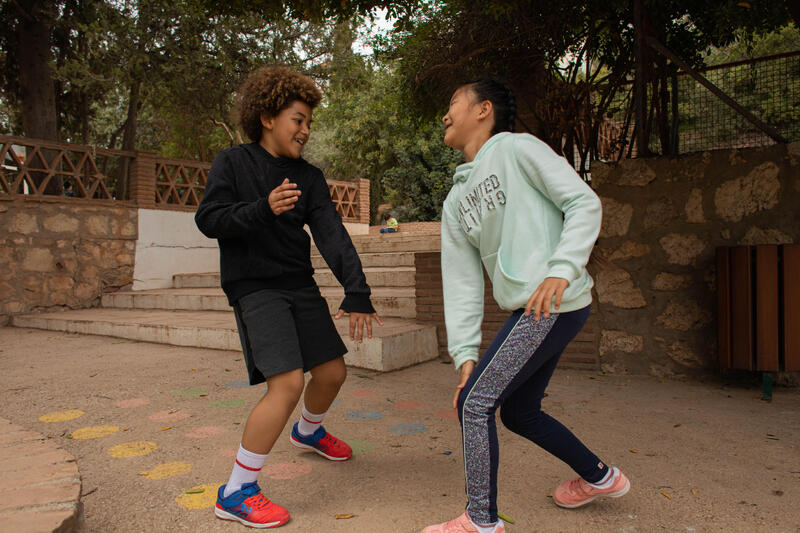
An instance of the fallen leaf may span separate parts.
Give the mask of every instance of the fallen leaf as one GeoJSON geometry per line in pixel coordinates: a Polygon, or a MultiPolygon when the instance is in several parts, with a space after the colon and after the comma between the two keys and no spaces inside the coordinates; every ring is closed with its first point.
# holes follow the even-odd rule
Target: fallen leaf
{"type": "Polygon", "coordinates": [[[682,426],[681,425],[681,423],[678,423],[673,426],[675,428],[682,426]]]}
{"type": "Polygon", "coordinates": [[[240,422],[236,421],[232,423],[235,425],[239,425],[242,423],[240,422]]]}
{"type": "Polygon", "coordinates": [[[784,491],[780,490],[774,490],[772,491],[773,495],[778,496],[782,496],[784,493],[784,491]]]}
{"type": "Polygon", "coordinates": [[[697,489],[691,489],[691,493],[694,495],[697,495],[699,492],[699,490],[697,489]]]}
{"type": "Polygon", "coordinates": [[[200,397],[205,397],[209,395],[207,393],[203,393],[198,395],[200,397]]]}
{"type": "Polygon", "coordinates": [[[546,496],[550,498],[554,497],[553,496],[553,494],[552,493],[548,493],[546,496]]]}
{"type": "Polygon", "coordinates": [[[773,435],[767,435],[767,438],[771,440],[780,440],[779,438],[773,435]]]}
{"type": "Polygon", "coordinates": [[[357,515],[351,514],[336,514],[334,518],[338,520],[343,519],[349,519],[354,517],[357,515]]]}
{"type": "Polygon", "coordinates": [[[646,453],[645,455],[649,457],[654,457],[658,455],[655,453],[646,453]]]}
{"type": "Polygon", "coordinates": [[[98,374],[97,373],[93,373],[89,375],[90,379],[92,377],[94,377],[98,374]]]}
{"type": "Polygon", "coordinates": [[[205,489],[201,488],[197,488],[195,489],[191,489],[184,492],[184,494],[199,494],[204,493],[205,489]]]}
{"type": "Polygon", "coordinates": [[[671,499],[671,497],[668,493],[661,491],[663,492],[660,492],[661,495],[668,499],[671,499]]]}
{"type": "Polygon", "coordinates": [[[117,341],[113,341],[112,344],[121,344],[127,342],[124,340],[121,340],[117,341]]]}
{"type": "Polygon", "coordinates": [[[497,514],[499,518],[510,524],[514,524],[516,522],[510,517],[502,513],[498,512],[497,514]]]}
{"type": "Polygon", "coordinates": [[[629,452],[632,453],[638,453],[638,450],[636,449],[629,449],[629,452]]]}
{"type": "Polygon", "coordinates": [[[168,426],[160,428],[160,431],[164,431],[169,430],[173,427],[170,426],[168,426]]]}

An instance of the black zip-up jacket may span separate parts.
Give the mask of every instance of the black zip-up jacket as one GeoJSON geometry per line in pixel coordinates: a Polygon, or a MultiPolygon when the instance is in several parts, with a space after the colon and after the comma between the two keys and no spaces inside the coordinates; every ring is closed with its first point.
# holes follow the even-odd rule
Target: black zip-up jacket
{"type": "Polygon", "coordinates": [[[258,142],[229,148],[217,154],[209,173],[203,197],[195,216],[195,223],[206,237],[218,239],[220,250],[221,284],[231,306],[244,295],[263,289],[293,289],[315,285],[310,257],[310,239],[303,225],[308,224],[318,249],[345,291],[345,297],[339,308],[349,312],[375,313],[370,298],[370,291],[356,250],[331,199],[327,183],[321,171],[301,158],[297,159],[272,157],[258,142]],[[297,184],[301,194],[293,209],[275,216],[269,205],[268,196],[286,178],[297,184]]]}

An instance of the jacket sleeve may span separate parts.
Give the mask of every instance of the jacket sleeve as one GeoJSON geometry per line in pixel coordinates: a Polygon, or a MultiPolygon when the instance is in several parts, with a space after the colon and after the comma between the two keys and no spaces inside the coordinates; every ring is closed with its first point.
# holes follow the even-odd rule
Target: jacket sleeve
{"type": "Polygon", "coordinates": [[[449,353],[453,359],[456,371],[468,360],[477,362],[479,358],[478,353],[481,342],[481,326],[483,317],[484,297],[484,281],[479,251],[466,238],[455,216],[450,211],[445,203],[442,215],[442,246],[441,259],[445,320],[449,353]]]}
{"type": "Polygon", "coordinates": [[[195,222],[200,231],[208,237],[218,239],[235,238],[251,232],[262,230],[276,218],[269,205],[267,198],[262,198],[255,201],[240,201],[237,196],[232,166],[226,153],[222,152],[215,159],[209,172],[204,193],[195,215],[195,222]]]}
{"type": "Polygon", "coordinates": [[[309,189],[308,207],[306,222],[311,230],[314,242],[333,273],[344,289],[345,296],[339,308],[347,312],[376,313],[370,299],[371,290],[367,284],[360,259],[331,198],[327,183],[320,173],[309,189]]]}
{"type": "Polygon", "coordinates": [[[597,195],[580,177],[566,160],[555,153],[544,143],[530,136],[516,136],[514,151],[521,171],[530,184],[556,205],[564,213],[564,222],[559,242],[547,264],[548,270],[547,277],[556,277],[565,279],[570,283],[579,278],[588,260],[599,234],[602,218],[602,205],[597,195]]]}

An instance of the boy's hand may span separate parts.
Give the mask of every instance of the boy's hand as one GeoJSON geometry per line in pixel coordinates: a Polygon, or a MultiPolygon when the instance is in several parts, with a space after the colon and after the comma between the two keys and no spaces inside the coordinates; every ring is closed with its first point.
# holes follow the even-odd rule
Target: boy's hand
{"type": "Polygon", "coordinates": [[[559,309],[564,291],[569,286],[569,282],[563,278],[547,277],[539,286],[529,299],[525,311],[525,316],[529,316],[533,310],[535,321],[540,321],[540,313],[543,313],[545,318],[550,317],[550,306],[554,295],[556,297],[555,306],[555,310],[559,309]]]}
{"type": "Polygon", "coordinates": [[[457,410],[458,398],[463,388],[464,388],[466,383],[473,372],[475,368],[476,364],[473,360],[469,360],[464,362],[460,368],[460,375],[459,384],[455,393],[453,400],[453,408],[457,410]]]}
{"type": "Polygon", "coordinates": [[[284,212],[292,209],[299,198],[301,191],[297,189],[297,184],[291,182],[286,177],[283,182],[270,193],[268,197],[268,203],[273,213],[277,216],[284,212]]]}
{"type": "MultiPolygon", "coordinates": [[[[363,330],[365,324],[366,326],[368,338],[372,338],[372,324],[371,320],[374,318],[378,325],[383,326],[383,323],[377,313],[371,313],[350,312],[350,328],[349,328],[351,340],[356,340],[356,332],[358,333],[357,340],[359,344],[363,342],[363,330]]],[[[343,316],[345,312],[343,309],[339,309],[333,319],[337,320],[343,316]]]]}

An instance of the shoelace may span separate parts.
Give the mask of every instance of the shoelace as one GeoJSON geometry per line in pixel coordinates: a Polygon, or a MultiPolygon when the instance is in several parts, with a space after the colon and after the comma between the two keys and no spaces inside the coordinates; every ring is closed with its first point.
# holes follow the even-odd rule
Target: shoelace
{"type": "Polygon", "coordinates": [[[334,437],[328,433],[326,433],[326,435],[321,439],[319,440],[324,441],[325,441],[331,446],[336,446],[338,443],[338,439],[334,437]]]}
{"type": "Polygon", "coordinates": [[[244,500],[247,504],[255,510],[263,510],[271,504],[270,500],[269,500],[260,493],[244,500]]]}
{"type": "Polygon", "coordinates": [[[583,494],[587,494],[586,488],[588,487],[588,483],[585,488],[581,478],[576,478],[570,481],[569,488],[571,492],[577,492],[583,494]]]}

